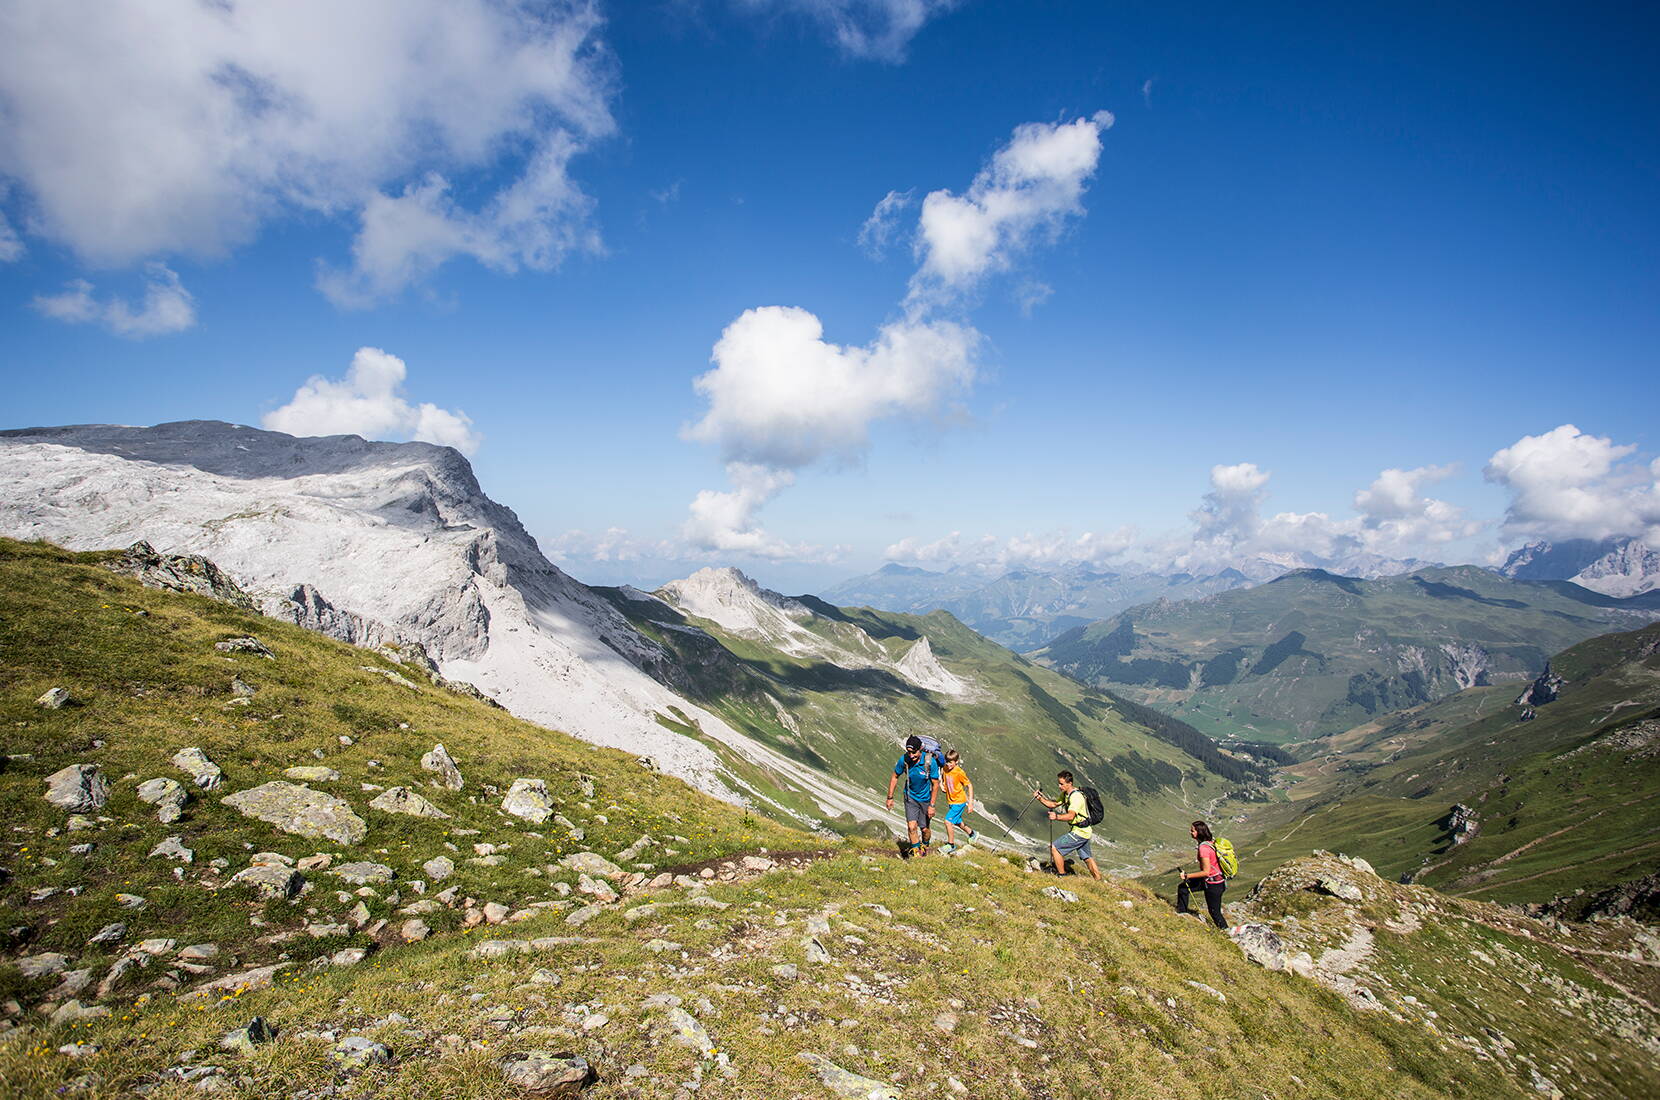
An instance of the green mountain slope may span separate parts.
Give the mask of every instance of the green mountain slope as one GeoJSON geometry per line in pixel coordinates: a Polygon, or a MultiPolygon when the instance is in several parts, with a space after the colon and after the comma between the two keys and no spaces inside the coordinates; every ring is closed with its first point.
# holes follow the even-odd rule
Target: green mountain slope
{"type": "Polygon", "coordinates": [[[1283,742],[1345,731],[1377,715],[1418,705],[1476,685],[1537,675],[1548,654],[1595,635],[1638,626],[1660,617],[1660,600],[1646,596],[1620,601],[1562,581],[1517,582],[1476,567],[1456,567],[1372,580],[1345,578],[1315,570],[1299,571],[1260,586],[1194,601],[1150,604],[1064,635],[1034,655],[1038,660],[1089,683],[1110,687],[1181,718],[1213,736],[1283,742]]]}
{"type": "Polygon", "coordinates": [[[1569,1096],[1646,1095],[1660,1087],[1653,975],[1660,949],[1623,922],[1560,926],[1357,876],[1360,904],[1338,903],[1317,887],[1337,873],[1318,859],[1235,910],[1318,955],[1304,974],[1294,954],[1274,973],[1133,882],[1061,883],[989,852],[900,863],[887,845],[810,836],[746,814],[636,763],[411,677],[381,656],[199,598],[144,589],[99,567],[98,558],[0,541],[0,719],[7,734],[0,802],[0,1076],[6,1097],[146,1096],[523,1098],[535,1067],[569,1068],[585,1100],[697,1096],[719,1100],[866,1095],[1257,1097],[1537,1095],[1540,1076],[1569,1096]],[[333,769],[304,780],[363,818],[361,839],[305,838],[235,811],[228,797],[302,766],[333,769]],[[167,824],[135,791],[147,777],[190,777],[168,759],[181,746],[202,748],[224,772],[167,824]],[[97,765],[110,793],[78,818],[42,798],[47,778],[72,765],[97,765]],[[505,787],[525,776],[543,779],[558,816],[537,824],[502,812],[505,787]],[[450,817],[430,819],[377,811],[364,784],[415,790],[450,817]],[[295,896],[264,898],[234,875],[249,866],[298,876],[295,896]],[[418,759],[440,737],[461,768],[462,789],[440,787],[418,759]],[[1374,947],[1326,953],[1319,940],[1364,928],[1374,947]],[[191,861],[147,854],[172,836],[193,853],[191,861]],[[74,703],[50,710],[34,701],[54,686],[74,703]],[[272,654],[216,646],[253,636],[272,654]]]}
{"type": "Polygon", "coordinates": [[[1252,811],[1252,858],[1265,867],[1315,846],[1336,847],[1365,857],[1387,875],[1408,874],[1456,895],[1513,902],[1540,902],[1572,891],[1625,882],[1650,873],[1660,852],[1660,623],[1637,631],[1599,636],[1554,656],[1550,670],[1562,679],[1556,700],[1533,707],[1534,719],[1520,720],[1525,708],[1515,705],[1524,683],[1473,689],[1365,731],[1310,743],[1290,804],[1252,811]]]}
{"type": "MultiPolygon", "coordinates": [[[[963,753],[978,798],[1001,824],[987,830],[993,838],[1008,840],[1011,832],[1048,839],[1047,820],[1030,799],[1034,780],[1053,792],[1055,772],[1069,768],[1100,791],[1106,806],[1107,863],[1136,867],[1147,844],[1183,831],[1195,812],[1263,778],[1267,769],[1247,755],[1222,753],[1210,740],[1190,728],[1034,664],[989,641],[943,611],[917,616],[860,608],[842,609],[806,596],[790,602],[792,618],[766,617],[766,608],[745,616],[740,630],[622,590],[602,590],[641,632],[677,655],[679,667],[691,671],[675,686],[749,735],[802,762],[881,795],[906,735],[930,735],[963,753]],[[897,671],[919,646],[960,691],[927,690],[897,671]]],[[[727,589],[728,602],[743,598],[744,591],[727,589]]],[[[780,791],[781,802],[801,797],[780,791]]]]}

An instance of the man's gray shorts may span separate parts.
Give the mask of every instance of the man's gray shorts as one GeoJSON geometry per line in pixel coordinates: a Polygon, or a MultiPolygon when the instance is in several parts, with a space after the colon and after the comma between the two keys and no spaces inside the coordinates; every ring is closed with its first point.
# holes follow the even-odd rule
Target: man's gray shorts
{"type": "Polygon", "coordinates": [[[1060,838],[1054,841],[1054,846],[1063,859],[1072,858],[1087,860],[1093,858],[1090,839],[1078,837],[1073,833],[1069,832],[1060,838]]]}
{"type": "Polygon", "coordinates": [[[916,801],[907,795],[904,801],[907,822],[916,824],[920,828],[928,828],[930,822],[926,803],[916,801]]]}

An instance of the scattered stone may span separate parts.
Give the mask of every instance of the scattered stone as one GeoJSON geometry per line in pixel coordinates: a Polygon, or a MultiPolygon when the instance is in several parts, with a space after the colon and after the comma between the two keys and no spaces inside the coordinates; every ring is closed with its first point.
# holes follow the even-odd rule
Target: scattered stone
{"type": "Polygon", "coordinates": [[[451,859],[445,856],[440,856],[422,863],[422,870],[432,881],[441,881],[449,877],[454,873],[455,865],[451,859]]]}
{"type": "Polygon", "coordinates": [[[149,938],[139,942],[134,950],[153,956],[160,956],[172,952],[176,944],[175,940],[168,938],[149,938]]]}
{"type": "Polygon", "coordinates": [[[1195,980],[1187,980],[1186,984],[1193,988],[1212,996],[1221,1002],[1226,1004],[1227,998],[1223,993],[1210,986],[1195,980]]]}
{"type": "Polygon", "coordinates": [[[511,912],[507,906],[494,902],[488,902],[481,909],[486,922],[493,925],[503,923],[511,912]]]}
{"type": "Polygon", "coordinates": [[[542,779],[522,777],[515,779],[501,806],[505,812],[536,824],[544,823],[553,814],[553,803],[546,784],[542,779]]]}
{"type": "Polygon", "coordinates": [[[88,945],[107,945],[117,943],[125,937],[128,928],[125,923],[116,922],[105,926],[88,940],[88,945]]]}
{"type": "Polygon", "coordinates": [[[228,975],[199,985],[184,996],[188,998],[204,998],[219,994],[253,990],[270,986],[276,973],[294,964],[285,961],[228,975]]]}
{"type": "Polygon", "coordinates": [[[658,841],[648,835],[641,835],[638,839],[617,855],[616,859],[620,863],[629,863],[635,861],[646,850],[651,847],[660,846],[658,841]]]}
{"type": "Polygon", "coordinates": [[[185,863],[192,863],[194,858],[194,850],[184,846],[181,836],[173,835],[166,838],[151,849],[149,853],[149,857],[175,859],[185,863]]]}
{"type": "Polygon", "coordinates": [[[321,939],[347,936],[351,934],[351,927],[344,923],[311,923],[306,926],[306,934],[314,939],[321,939]]]}
{"type": "Polygon", "coordinates": [[[394,877],[394,870],[387,865],[365,861],[359,861],[342,864],[328,872],[351,885],[361,886],[390,883],[394,877]]]}
{"type": "Polygon", "coordinates": [[[232,1030],[220,1039],[218,1045],[224,1049],[236,1051],[251,1051],[254,1046],[270,1042],[276,1038],[277,1032],[263,1017],[254,1016],[246,1026],[232,1030]]]}
{"type": "Polygon", "coordinates": [[[1249,923],[1237,927],[1229,932],[1230,937],[1250,960],[1271,970],[1283,970],[1285,966],[1285,953],[1283,943],[1277,933],[1265,924],[1249,923]]]}
{"type": "Polygon", "coordinates": [[[116,893],[115,900],[120,907],[130,910],[142,909],[147,903],[144,897],[128,893],[116,893]]]}
{"type": "Polygon", "coordinates": [[[776,866],[775,862],[769,858],[753,855],[745,855],[740,862],[745,871],[756,872],[765,872],[776,866]]]}
{"type": "Polygon", "coordinates": [[[667,1021],[670,1029],[672,1040],[677,1044],[691,1048],[701,1056],[708,1057],[714,1053],[714,1045],[708,1033],[701,1023],[680,1007],[672,1007],[669,1012],[667,1021]]]}
{"type": "Polygon", "coordinates": [[[587,1086],[598,1081],[597,1075],[586,1059],[578,1056],[533,1050],[509,1055],[501,1060],[501,1072],[505,1082],[531,1096],[546,1098],[565,1098],[577,1096],[587,1086]]]}
{"type": "Polygon", "coordinates": [[[1073,903],[1078,902],[1079,898],[1077,894],[1054,885],[1043,887],[1041,892],[1045,895],[1064,902],[1073,903]]]}
{"type": "Polygon", "coordinates": [[[1319,878],[1315,885],[1319,891],[1349,902],[1358,903],[1363,902],[1363,895],[1359,888],[1352,883],[1333,877],[1328,876],[1319,878]]]}
{"type": "Polygon", "coordinates": [[[90,855],[96,846],[89,842],[70,846],[68,850],[69,854],[84,857],[90,855]]]}
{"type": "Polygon", "coordinates": [[[179,951],[178,958],[185,961],[200,962],[216,958],[220,951],[218,945],[211,943],[204,943],[187,946],[179,951]]]}
{"type": "Polygon", "coordinates": [[[444,819],[450,816],[419,794],[406,787],[394,786],[377,795],[369,804],[370,807],[385,812],[425,818],[437,818],[444,819]]]}
{"type": "Polygon", "coordinates": [[[583,873],[579,878],[577,887],[578,892],[594,897],[599,903],[609,903],[617,900],[618,894],[609,884],[601,879],[595,879],[583,873]]]}
{"type": "Polygon", "coordinates": [[[347,1068],[362,1068],[372,1065],[391,1063],[393,1053],[384,1045],[362,1036],[349,1036],[335,1044],[333,1048],[333,1058],[347,1068]]]}
{"type": "Polygon", "coordinates": [[[284,775],[290,779],[302,782],[332,782],[340,779],[340,773],[331,767],[323,766],[296,766],[285,769],[284,775]]]}
{"type": "Polygon", "coordinates": [[[1377,873],[1372,865],[1366,859],[1359,857],[1352,857],[1340,854],[1339,859],[1346,864],[1357,870],[1367,874],[1376,875],[1377,873]]]}
{"type": "Polygon", "coordinates": [[[341,967],[355,965],[363,961],[369,953],[368,949],[360,947],[341,949],[329,957],[329,964],[336,967],[341,967]]]}
{"type": "Polygon", "coordinates": [[[233,696],[240,698],[251,698],[257,693],[257,689],[237,676],[233,678],[230,686],[233,696]]]}
{"type": "Polygon", "coordinates": [[[791,962],[774,966],[771,970],[773,975],[783,980],[790,981],[796,980],[799,976],[799,971],[797,966],[791,962]]]}
{"type": "Polygon", "coordinates": [[[586,906],[575,910],[566,916],[565,923],[573,927],[583,925],[603,911],[603,907],[596,904],[586,906]]]}
{"type": "Polygon", "coordinates": [[[230,879],[229,884],[249,885],[261,898],[283,900],[296,896],[305,882],[303,876],[293,869],[279,864],[255,864],[239,872],[230,879]]]}
{"type": "Polygon", "coordinates": [[[435,773],[432,785],[454,791],[460,791],[464,785],[464,780],[455,761],[440,742],[429,752],[421,757],[420,764],[424,770],[435,773]]]}
{"type": "Polygon", "coordinates": [[[554,814],[553,819],[554,823],[565,829],[572,839],[579,842],[585,839],[585,830],[561,814],[554,814]]]}
{"type": "Polygon", "coordinates": [[[826,936],[830,934],[831,930],[828,918],[825,914],[812,914],[807,917],[806,924],[806,931],[809,936],[826,936]]]}
{"type": "Polygon", "coordinates": [[[92,972],[91,967],[65,971],[59,984],[47,996],[47,1000],[58,1000],[76,997],[90,985],[92,972]]]}
{"type": "Polygon", "coordinates": [[[116,960],[97,987],[97,995],[99,999],[107,999],[115,989],[133,970],[147,968],[152,959],[148,953],[134,952],[123,956],[116,960]]]}
{"type": "Polygon", "coordinates": [[[621,868],[596,853],[584,851],[565,856],[559,862],[560,866],[587,875],[608,878],[620,878],[624,873],[621,868]]]}
{"type": "Polygon", "coordinates": [[[933,1022],[936,1029],[943,1033],[948,1034],[954,1033],[959,1024],[959,1019],[955,1013],[949,1012],[941,1012],[935,1016],[933,1022]]]}
{"type": "Polygon", "coordinates": [[[342,844],[357,844],[366,837],[367,827],[346,802],[331,795],[281,781],[273,781],[225,797],[222,802],[246,815],[266,822],[285,832],[309,838],[327,838],[342,844]]]}
{"type": "Polygon", "coordinates": [[[36,700],[37,705],[50,710],[60,709],[69,704],[73,701],[66,689],[59,687],[53,687],[36,700]]]}
{"type": "Polygon", "coordinates": [[[814,1068],[824,1085],[844,1100],[901,1100],[898,1088],[851,1072],[812,1052],[800,1052],[796,1058],[814,1068]]]}
{"type": "Polygon", "coordinates": [[[302,871],[313,871],[324,870],[331,866],[333,859],[332,855],[325,853],[319,853],[298,860],[296,867],[302,871]]]}
{"type": "Polygon", "coordinates": [[[217,642],[214,647],[218,651],[228,653],[247,653],[267,659],[274,660],[276,655],[261,642],[252,637],[245,636],[217,642]]]}
{"type": "Polygon", "coordinates": [[[97,764],[76,764],[63,768],[46,779],[48,790],[44,797],[50,804],[74,813],[80,813],[101,809],[108,800],[110,786],[97,764]]]}
{"type": "Polygon", "coordinates": [[[135,792],[141,801],[158,806],[158,819],[165,824],[175,822],[182,816],[184,807],[190,796],[188,791],[177,781],[169,778],[154,778],[139,784],[135,792]]]}
{"type": "Polygon", "coordinates": [[[816,938],[809,938],[803,943],[808,963],[823,964],[831,962],[831,955],[821,942],[816,938]]]}
{"type": "Polygon", "coordinates": [[[110,1008],[103,1006],[87,1006],[77,999],[71,999],[57,1008],[50,1017],[54,1027],[81,1020],[110,1016],[110,1008]]]}
{"type": "Polygon", "coordinates": [[[56,977],[62,975],[68,968],[69,960],[65,955],[55,952],[44,952],[35,955],[16,959],[14,963],[26,979],[33,980],[45,977],[56,977]]]}
{"type": "Polygon", "coordinates": [[[432,929],[423,921],[418,918],[413,918],[403,922],[399,929],[399,935],[404,941],[409,943],[420,942],[432,934],[432,929]]]}
{"type": "Polygon", "coordinates": [[[190,775],[195,786],[203,790],[215,790],[221,785],[223,777],[221,769],[199,747],[187,747],[176,752],[169,762],[190,775]]]}

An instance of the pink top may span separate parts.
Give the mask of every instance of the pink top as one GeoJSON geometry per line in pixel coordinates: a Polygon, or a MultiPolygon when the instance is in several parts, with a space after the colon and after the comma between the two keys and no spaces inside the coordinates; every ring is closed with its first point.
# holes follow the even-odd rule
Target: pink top
{"type": "Polygon", "coordinates": [[[1204,881],[1208,884],[1215,884],[1222,883],[1225,879],[1213,844],[1209,841],[1198,844],[1197,857],[1202,869],[1205,873],[1204,881]]]}

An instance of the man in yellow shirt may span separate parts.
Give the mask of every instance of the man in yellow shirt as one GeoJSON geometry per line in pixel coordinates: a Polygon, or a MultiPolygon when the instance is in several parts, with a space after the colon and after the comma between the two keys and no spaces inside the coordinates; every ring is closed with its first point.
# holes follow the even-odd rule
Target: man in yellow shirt
{"type": "Polygon", "coordinates": [[[1049,820],[1072,823],[1072,830],[1051,844],[1051,854],[1056,875],[1065,875],[1067,858],[1073,856],[1083,859],[1094,879],[1099,881],[1102,877],[1091,849],[1092,824],[1081,824],[1089,821],[1087,801],[1083,792],[1075,786],[1072,772],[1063,770],[1057,774],[1062,800],[1053,800],[1043,795],[1040,788],[1033,795],[1050,810],[1048,816],[1049,820]],[[1060,811],[1064,801],[1065,809],[1060,811]]]}
{"type": "Polygon", "coordinates": [[[942,783],[948,795],[948,804],[944,817],[948,838],[946,852],[953,851],[957,848],[955,830],[960,827],[968,839],[974,839],[978,834],[963,821],[965,812],[973,807],[973,785],[962,768],[959,751],[953,749],[946,753],[946,766],[942,776],[942,783]]]}

